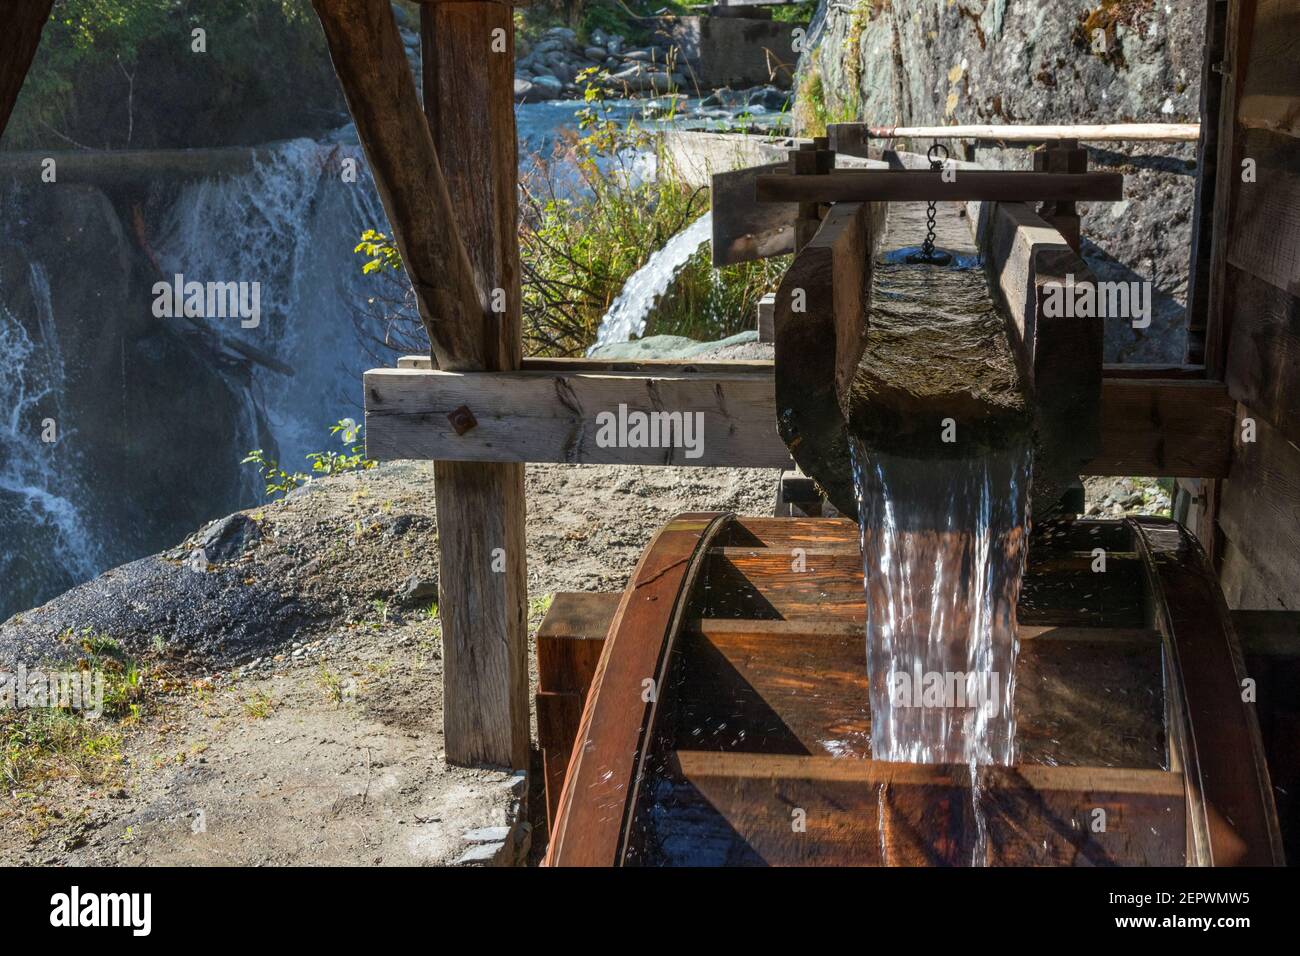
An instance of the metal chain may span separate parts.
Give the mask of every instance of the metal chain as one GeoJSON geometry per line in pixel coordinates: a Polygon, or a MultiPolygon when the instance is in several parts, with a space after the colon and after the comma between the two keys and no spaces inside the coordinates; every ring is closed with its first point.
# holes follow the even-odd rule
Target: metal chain
{"type": "MultiPolygon", "coordinates": [[[[917,263],[947,265],[951,260],[951,254],[936,251],[935,245],[936,227],[936,202],[932,200],[927,203],[927,234],[919,252],[908,257],[908,263],[917,263]]],[[[931,170],[938,171],[942,169],[944,161],[948,159],[950,154],[946,146],[937,142],[928,149],[927,154],[931,170]],[[938,156],[941,151],[942,157],[938,156]]]]}

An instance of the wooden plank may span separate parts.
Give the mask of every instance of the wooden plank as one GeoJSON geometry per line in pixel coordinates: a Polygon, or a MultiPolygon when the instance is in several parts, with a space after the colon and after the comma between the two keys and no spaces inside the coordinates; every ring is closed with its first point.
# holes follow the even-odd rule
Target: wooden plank
{"type": "Polygon", "coordinates": [[[366,373],[367,454],[376,459],[392,458],[784,468],[789,466],[789,453],[777,434],[771,373],[645,375],[536,373],[532,372],[482,374],[380,369],[366,373]],[[631,424],[640,416],[669,428],[638,436],[624,426],[622,438],[638,441],[636,448],[620,440],[618,423],[631,424]],[[478,425],[459,436],[447,416],[460,406],[468,406],[478,425]]]}
{"type": "Polygon", "coordinates": [[[865,126],[865,136],[872,139],[918,138],[923,139],[979,139],[1029,143],[1075,140],[1081,142],[1165,142],[1194,141],[1199,138],[1200,124],[1130,123],[1110,124],[1038,125],[1016,124],[1000,124],[902,127],[894,126],[865,126]]]}
{"type": "Polygon", "coordinates": [[[1228,471],[1232,437],[1233,404],[1222,383],[1172,380],[1155,381],[1103,379],[1101,423],[1102,452],[1084,467],[1082,474],[1175,477],[1223,477],[1228,471]]]}
{"type": "MultiPolygon", "coordinates": [[[[1202,358],[1210,378],[1223,379],[1226,360],[1228,308],[1225,285],[1228,250],[1231,239],[1230,224],[1233,220],[1233,209],[1240,185],[1242,146],[1237,116],[1241,92],[1249,61],[1256,0],[1238,0],[1229,4],[1223,52],[1218,144],[1208,279],[1209,285],[1202,358]]],[[[1214,490],[1207,488],[1207,498],[1210,505],[1209,520],[1213,520],[1214,490]]],[[[1212,549],[1214,541],[1207,542],[1212,549]]]]}
{"type": "Polygon", "coordinates": [[[4,30],[0,32],[0,135],[4,131],[17,98],[35,55],[43,28],[49,17],[53,0],[28,0],[22,3],[6,5],[4,16],[4,30]]]}
{"type": "Polygon", "coordinates": [[[1300,7],[1290,0],[1256,0],[1249,61],[1245,66],[1245,76],[1238,107],[1238,120],[1247,129],[1266,129],[1300,137],[1300,102],[1297,78],[1295,40],[1300,34],[1300,7]]]}
{"type": "Polygon", "coordinates": [[[1230,622],[1226,604],[1196,539],[1171,519],[1141,517],[1129,520],[1139,550],[1148,561],[1149,623],[1163,632],[1169,663],[1166,685],[1173,688],[1170,733],[1172,748],[1187,780],[1189,815],[1189,862],[1198,865],[1280,865],[1283,861],[1280,834],[1261,736],[1253,705],[1243,700],[1242,683],[1245,676],[1241,651],[1230,622]]]}
{"type": "Polygon", "coordinates": [[[580,593],[560,592],[555,595],[537,631],[538,689],[536,699],[538,718],[538,743],[542,752],[545,781],[548,829],[554,825],[564,780],[577,736],[586,696],[596,671],[607,632],[622,597],[620,593],[580,593]]]}
{"type": "Polygon", "coordinates": [[[372,172],[373,179],[416,296],[418,310],[441,368],[484,368],[482,332],[487,300],[484,291],[476,287],[469,256],[455,229],[446,228],[458,218],[417,93],[391,7],[386,0],[313,0],[343,92],[372,172]]]}
{"type": "MultiPolygon", "coordinates": [[[[367,455],[378,460],[423,459],[789,468],[789,452],[777,432],[773,376],[769,365],[736,373],[693,372],[684,366],[678,374],[580,373],[452,373],[418,369],[377,369],[366,373],[367,455]],[[630,412],[697,412],[703,414],[704,440],[700,457],[687,457],[684,448],[602,447],[596,443],[599,412],[617,413],[621,404],[630,412]],[[459,436],[446,416],[464,404],[471,409],[479,425],[459,436]]],[[[1231,446],[1233,405],[1222,383],[1171,379],[1102,379],[1102,453],[1083,466],[1083,475],[1226,477],[1231,446]]]]}
{"type": "MultiPolygon", "coordinates": [[[[846,428],[840,397],[852,379],[865,345],[872,280],[872,258],[884,221],[886,208],[877,204],[840,203],[830,209],[813,239],[803,246],[782,279],[776,295],[774,318],[775,342],[775,403],[782,411],[779,420],[773,408],[773,420],[802,472],[817,482],[831,502],[846,516],[857,516],[846,428]]],[[[827,176],[801,176],[803,180],[827,176]]]]}
{"type": "Polygon", "coordinates": [[[761,175],[756,178],[755,195],[759,202],[792,202],[815,203],[851,202],[964,201],[970,200],[1016,202],[1059,200],[1094,201],[1115,201],[1123,198],[1123,175],[1116,173],[1095,172],[1075,174],[974,170],[961,170],[946,181],[944,172],[926,170],[866,170],[862,171],[837,171],[824,176],[802,176],[774,173],[761,175]]]}
{"type": "Polygon", "coordinates": [[[712,263],[716,267],[794,252],[794,222],[798,209],[797,203],[755,203],[754,198],[755,181],[760,174],[774,173],[788,168],[788,162],[778,162],[713,174],[711,186],[712,230],[712,263]]]}
{"type": "Polygon", "coordinates": [[[664,688],[672,647],[686,610],[685,606],[709,545],[730,520],[729,514],[683,514],[663,527],[645,550],[623,594],[602,653],[583,714],[545,862],[553,866],[610,866],[622,862],[624,823],[632,815],[660,694],[646,692],[646,679],[654,689],[664,688]]]}
{"type": "Polygon", "coordinates": [[[1222,483],[1218,521],[1226,536],[1251,566],[1268,575],[1281,590],[1279,600],[1294,601],[1293,595],[1300,593],[1300,448],[1261,418],[1251,414],[1242,406],[1234,433],[1234,455],[1228,480],[1222,483]],[[1255,442],[1244,442],[1241,423],[1246,417],[1255,417],[1255,442]]]}
{"type": "Polygon", "coordinates": [[[1118,864],[1181,865],[1184,821],[1180,775],[1159,771],[1051,767],[981,768],[977,797],[987,828],[985,857],[973,861],[981,828],[974,821],[970,771],[967,767],[916,765],[824,757],[714,753],[679,751],[672,758],[674,812],[661,815],[652,839],[669,863],[708,865],[1113,865],[1118,864]],[[1094,810],[1107,810],[1106,831],[1093,832],[1094,810]],[[793,827],[794,807],[804,812],[793,827]],[[686,832],[673,831],[680,820],[686,832]]]}
{"type": "MultiPolygon", "coordinates": [[[[704,618],[695,623],[686,642],[677,703],[679,736],[696,749],[870,758],[870,719],[864,625],[828,619],[752,620],[704,618]]],[[[1016,744],[1019,764],[1163,768],[1166,760],[1161,682],[1161,639],[1158,631],[1134,629],[1021,627],[1021,649],[1015,667],[1016,744]]]]}
{"type": "MultiPolygon", "coordinates": [[[[423,104],[431,136],[445,173],[454,216],[441,218],[434,209],[419,209],[427,228],[461,237],[481,300],[493,302],[493,308],[479,310],[474,331],[478,351],[438,359],[444,369],[503,371],[517,368],[522,358],[521,301],[517,230],[517,147],[513,95],[513,21],[509,6],[474,0],[423,7],[420,14],[423,104]],[[465,103],[475,103],[475,123],[462,122],[465,103]]],[[[529,726],[524,468],[522,464],[438,461],[434,465],[441,568],[456,569],[442,578],[440,597],[444,648],[444,744],[449,762],[469,764],[487,762],[521,768],[529,764],[529,726]]]]}
{"type": "Polygon", "coordinates": [[[1227,279],[1231,293],[1231,333],[1228,345],[1226,378],[1229,394],[1292,441],[1300,441],[1300,296],[1290,294],[1245,272],[1231,268],[1227,279]]]}
{"type": "MultiPolygon", "coordinates": [[[[1255,181],[1238,182],[1226,262],[1292,295],[1300,295],[1300,172],[1300,138],[1258,130],[1246,130],[1241,143],[1242,157],[1255,163],[1255,181]]],[[[1300,88],[1294,94],[1300,100],[1300,88]]],[[[1229,300],[1230,309],[1237,304],[1229,300]]]]}
{"type": "Polygon", "coordinates": [[[1096,280],[1084,262],[1070,249],[1059,232],[1023,203],[981,203],[977,221],[983,255],[993,276],[1008,322],[1008,336],[1033,395],[1036,436],[1034,479],[1037,488],[1053,500],[1101,450],[1103,323],[1102,317],[1049,316],[1045,307],[1049,284],[1092,283],[1096,280]]]}

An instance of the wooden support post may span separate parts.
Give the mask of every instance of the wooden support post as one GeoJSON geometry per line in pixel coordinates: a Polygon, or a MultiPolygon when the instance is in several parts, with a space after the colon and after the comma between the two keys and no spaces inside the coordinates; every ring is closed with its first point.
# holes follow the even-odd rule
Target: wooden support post
{"type": "MultiPolygon", "coordinates": [[[[829,149],[829,140],[824,137],[817,137],[810,143],[801,144],[800,149],[789,151],[789,172],[794,175],[828,175],[835,167],[835,153],[829,149]]],[[[804,247],[816,234],[820,226],[823,212],[820,202],[800,202],[794,225],[794,248],[796,252],[804,247]]]]}
{"type": "Polygon", "coordinates": [[[3,132],[35,54],[43,28],[49,16],[53,0],[27,0],[23,3],[7,4],[4,14],[4,30],[0,32],[0,134],[3,132]]]}
{"type": "MultiPolygon", "coordinates": [[[[486,763],[521,768],[528,766],[529,720],[527,689],[527,589],[523,463],[435,461],[435,491],[439,534],[440,602],[444,649],[444,730],[447,761],[462,764],[486,763]]],[[[480,344],[478,370],[509,371],[520,367],[522,356],[517,214],[517,148],[513,96],[514,33],[510,5],[474,0],[425,5],[420,8],[424,106],[434,143],[441,158],[455,216],[435,223],[444,230],[454,221],[467,248],[473,275],[489,306],[475,327],[480,344]]],[[[422,210],[432,219],[436,210],[422,210]]]]}
{"type": "MultiPolygon", "coordinates": [[[[1087,151],[1080,148],[1077,141],[1068,139],[1034,153],[1034,172],[1083,174],[1087,171],[1087,151]]],[[[1048,200],[1039,206],[1038,215],[1060,232],[1067,243],[1076,254],[1080,253],[1081,234],[1080,221],[1075,200],[1048,200]]]]}

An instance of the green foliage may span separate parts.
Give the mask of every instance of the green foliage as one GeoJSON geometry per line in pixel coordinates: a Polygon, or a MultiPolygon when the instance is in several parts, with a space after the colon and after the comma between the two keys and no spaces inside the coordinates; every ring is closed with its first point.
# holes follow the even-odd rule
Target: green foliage
{"type": "MultiPolygon", "coordinates": [[[[635,176],[627,157],[654,147],[654,138],[633,119],[624,125],[614,120],[597,83],[599,75],[584,75],[586,108],[579,113],[579,132],[566,147],[566,154],[541,167],[523,181],[523,214],[520,233],[525,338],[533,354],[580,355],[593,341],[601,319],[627,280],[654,251],[708,210],[707,191],[687,188],[673,177],[666,155],[657,155],[658,176],[649,181],[635,176]],[[586,189],[580,195],[560,194],[554,187],[553,168],[572,165],[586,189]]],[[[692,257],[650,317],[646,334],[673,333],[707,340],[728,335],[751,325],[757,301],[779,275],[783,264],[772,260],[714,270],[707,247],[692,257]]]]}
{"type": "Polygon", "coordinates": [[[816,12],[817,2],[801,2],[803,3],[790,4],[770,8],[773,20],[798,24],[808,24],[816,12]]]}
{"type": "Polygon", "coordinates": [[[9,148],[30,148],[46,144],[98,148],[227,145],[237,136],[240,142],[259,142],[302,131],[305,112],[322,126],[341,104],[318,23],[307,0],[57,0],[5,135],[9,148]],[[206,51],[192,50],[192,31],[200,27],[206,32],[206,51]],[[296,108],[286,114],[282,104],[287,98],[296,108]]]}
{"type": "Polygon", "coordinates": [[[391,239],[384,233],[369,228],[363,232],[360,240],[353,252],[371,257],[363,266],[363,274],[370,274],[385,269],[400,272],[402,265],[401,255],[391,239]]]}
{"type": "MultiPolygon", "coordinates": [[[[606,77],[593,67],[578,76],[585,83],[584,106],[577,114],[577,131],[554,157],[545,158],[521,180],[522,208],[520,231],[523,331],[529,355],[579,355],[594,341],[601,319],[629,277],[659,248],[709,209],[706,189],[690,190],[673,177],[666,155],[657,155],[658,176],[648,181],[637,177],[629,158],[656,147],[655,137],[634,119],[622,124],[614,118],[599,84],[606,77]],[[584,189],[576,194],[556,188],[563,171],[575,169],[584,189]]],[[[714,269],[707,245],[692,256],[649,318],[646,334],[675,334],[703,340],[725,337],[752,326],[759,297],[777,285],[789,261],[785,256],[714,269]]],[[[366,229],[354,251],[368,257],[362,272],[391,278],[401,273],[401,255],[384,233],[366,229]]],[[[268,471],[268,494],[294,488],[293,478],[266,461],[249,457],[268,471]]],[[[669,97],[665,115],[671,119],[678,100],[669,97]]]]}
{"type": "Polygon", "coordinates": [[[295,472],[291,473],[284,470],[275,459],[267,457],[261,448],[250,451],[240,464],[257,464],[265,484],[265,494],[269,500],[277,495],[283,495],[317,478],[374,468],[378,462],[366,458],[361,437],[362,427],[350,418],[345,418],[330,427],[330,435],[338,435],[348,451],[342,453],[330,450],[308,454],[305,458],[312,463],[312,473],[295,472]]]}

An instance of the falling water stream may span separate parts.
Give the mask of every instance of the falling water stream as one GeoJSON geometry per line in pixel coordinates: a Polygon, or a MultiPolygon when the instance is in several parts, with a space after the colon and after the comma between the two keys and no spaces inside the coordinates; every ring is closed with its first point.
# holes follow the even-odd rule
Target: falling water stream
{"type": "MultiPolygon", "coordinates": [[[[910,443],[893,443],[884,432],[854,428],[851,446],[863,552],[867,613],[866,637],[873,759],[896,762],[966,765],[970,771],[972,810],[976,828],[971,863],[982,864],[986,851],[978,769],[985,764],[1010,765],[1015,761],[1014,676],[1017,652],[1016,607],[1026,558],[1031,451],[1027,440],[1005,443],[970,441],[938,455],[921,455],[910,443]]],[[[880,364],[891,363],[885,378],[924,394],[915,384],[939,376],[963,376],[966,361],[985,366],[1008,354],[1002,318],[989,299],[982,270],[963,260],[954,268],[877,265],[872,317],[880,364]]],[[[900,431],[917,427],[915,409],[897,416],[900,431]]]]}
{"type": "Polygon", "coordinates": [[[629,278],[602,319],[595,342],[587,353],[602,345],[625,342],[644,334],[648,316],[658,299],[668,290],[676,276],[700,247],[711,238],[712,212],[705,214],[670,239],[664,246],[652,253],[643,266],[629,278]]]}

